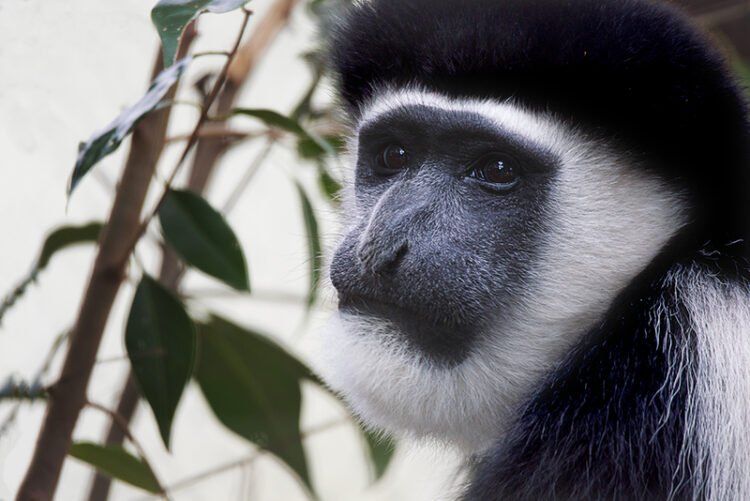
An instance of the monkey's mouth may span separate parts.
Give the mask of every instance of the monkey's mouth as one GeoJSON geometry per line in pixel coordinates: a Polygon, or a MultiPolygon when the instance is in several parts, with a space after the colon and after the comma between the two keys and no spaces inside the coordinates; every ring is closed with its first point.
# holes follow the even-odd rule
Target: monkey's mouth
{"type": "Polygon", "coordinates": [[[404,341],[412,348],[441,364],[456,365],[465,359],[470,349],[474,328],[456,323],[443,319],[438,319],[428,313],[416,312],[403,305],[379,299],[360,296],[342,296],[339,300],[339,311],[346,314],[356,316],[363,316],[380,320],[394,326],[397,333],[403,336],[404,341]]]}

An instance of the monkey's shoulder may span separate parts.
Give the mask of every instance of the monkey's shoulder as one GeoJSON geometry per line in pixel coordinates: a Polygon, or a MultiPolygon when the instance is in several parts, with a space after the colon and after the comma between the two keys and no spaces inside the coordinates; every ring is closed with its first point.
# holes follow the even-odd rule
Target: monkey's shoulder
{"type": "Polygon", "coordinates": [[[744,257],[721,255],[720,251],[703,251],[699,257],[686,264],[675,264],[663,276],[624,292],[605,317],[540,385],[508,433],[477,461],[465,499],[474,501],[543,499],[576,500],[702,499],[710,482],[705,476],[714,439],[729,445],[733,437],[701,436],[698,430],[714,421],[729,422],[744,412],[750,387],[744,378],[735,377],[738,366],[750,361],[750,270],[744,257]],[[717,368],[716,357],[735,363],[717,368]],[[700,358],[709,351],[713,356],[700,358]],[[726,391],[714,391],[718,385],[726,391]]]}

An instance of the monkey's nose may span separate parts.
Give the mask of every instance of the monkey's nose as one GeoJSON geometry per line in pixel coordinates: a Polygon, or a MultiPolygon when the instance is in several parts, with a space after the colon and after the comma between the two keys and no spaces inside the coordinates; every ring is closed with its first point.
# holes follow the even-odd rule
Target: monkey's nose
{"type": "Polygon", "coordinates": [[[408,250],[408,244],[406,238],[393,239],[373,237],[367,234],[356,249],[358,259],[366,272],[373,274],[380,274],[396,268],[399,262],[408,250]]]}

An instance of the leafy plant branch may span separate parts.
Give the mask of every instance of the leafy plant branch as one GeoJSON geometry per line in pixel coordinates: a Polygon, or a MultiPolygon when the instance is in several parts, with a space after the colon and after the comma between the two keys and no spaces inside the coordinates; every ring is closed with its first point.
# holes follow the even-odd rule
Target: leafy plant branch
{"type": "Polygon", "coordinates": [[[234,45],[227,55],[227,60],[213,86],[208,96],[203,104],[203,108],[198,120],[177,162],[171,171],[165,183],[165,187],[159,199],[154,208],[141,224],[131,242],[126,247],[132,250],[150,223],[157,215],[160,209],[164,203],[169,193],[170,188],[193,147],[198,141],[201,128],[208,118],[211,106],[218,95],[225,82],[231,63],[239,47],[250,17],[251,11],[243,8],[242,11],[244,15],[240,29],[234,45]]]}
{"type": "MultiPolygon", "coordinates": [[[[279,0],[273,3],[269,11],[261,20],[247,41],[239,48],[237,53],[231,61],[228,80],[224,83],[217,100],[217,113],[226,113],[232,106],[240,88],[251,76],[257,64],[288,20],[292,8],[297,0],[279,0]]],[[[208,126],[219,126],[214,122],[206,124],[198,135],[199,140],[189,173],[188,189],[196,193],[203,192],[208,180],[216,169],[219,160],[227,145],[227,137],[204,134],[208,126]]],[[[185,269],[180,262],[175,252],[168,246],[162,246],[162,261],[159,274],[160,281],[173,290],[177,290],[185,269]]],[[[128,423],[132,418],[139,401],[138,391],[131,371],[126,377],[117,407],[117,411],[128,423]]],[[[111,481],[109,476],[97,474],[90,490],[89,497],[91,501],[106,499],[109,491],[111,481]]],[[[112,423],[106,435],[106,444],[120,444],[124,437],[117,425],[112,423]]]]}
{"type": "MultiPolygon", "coordinates": [[[[269,148],[249,167],[241,187],[233,196],[238,198],[283,132],[295,137],[301,158],[315,159],[329,195],[337,189],[321,158],[336,153],[330,141],[308,131],[301,120],[320,117],[309,104],[320,77],[320,70],[299,105],[289,117],[267,109],[234,108],[236,93],[287,19],[295,0],[278,0],[244,46],[242,40],[251,12],[243,8],[242,26],[231,50],[204,53],[228,58],[210,87],[203,85],[201,113],[189,136],[170,139],[186,141],[181,154],[165,180],[158,201],[140,218],[146,192],[154,179],[156,163],[167,140],[165,133],[176,84],[193,59],[185,53],[192,37],[190,24],[203,10],[222,12],[242,7],[244,0],[161,0],[151,13],[165,47],[152,84],[143,98],[82,145],[70,185],[71,192],[101,158],[115,150],[129,133],[134,137],[107,225],[102,228],[98,252],[58,381],[49,388],[47,412],[32,461],[17,499],[52,499],[66,451],[102,472],[158,495],[166,493],[127,426],[141,394],[153,411],[165,446],[169,448],[172,422],[186,383],[193,377],[219,421],[233,432],[286,463],[307,492],[313,491],[299,427],[303,380],[322,383],[302,362],[267,337],[214,315],[203,321],[194,321],[177,292],[184,270],[196,268],[239,291],[249,290],[249,277],[241,245],[222,215],[200,196],[226,147],[238,139],[269,138],[269,148]],[[125,341],[132,370],[116,410],[94,405],[113,419],[106,445],[83,443],[71,445],[71,435],[81,409],[89,404],[86,391],[104,328],[115,297],[124,281],[138,281],[125,332],[125,341]],[[153,279],[139,259],[134,273],[128,273],[128,264],[136,258],[134,250],[159,216],[163,257],[159,280],[153,279]],[[229,116],[244,115],[260,121],[269,129],[260,133],[234,133],[224,125],[229,116]],[[173,183],[195,147],[187,190],[177,189],[173,183]],[[128,437],[140,452],[136,458],[118,444],[128,437]]],[[[305,187],[296,184],[310,255],[310,284],[306,304],[308,311],[315,301],[321,251],[314,209],[305,187]]],[[[91,492],[92,500],[107,496],[108,484],[98,477],[91,492]]],[[[373,450],[384,450],[375,442],[371,442],[373,450]]]]}
{"type": "MultiPolygon", "coordinates": [[[[99,248],[92,273],[73,329],[68,350],[56,388],[56,396],[50,398],[43,423],[31,462],[17,494],[19,501],[52,499],[58,483],[62,464],[71,445],[73,428],[86,401],[86,392],[103,332],[113,303],[121,284],[132,247],[122,242],[134,242],[134,236],[140,232],[140,214],[162,147],[169,115],[169,107],[146,115],[134,128],[132,145],[107,223],[99,240],[99,248]]],[[[164,96],[168,99],[174,98],[175,88],[173,84],[164,96]]],[[[186,37],[193,37],[194,31],[190,29],[185,32],[186,37]]],[[[159,73],[162,65],[158,62],[155,73],[159,73]]]]}

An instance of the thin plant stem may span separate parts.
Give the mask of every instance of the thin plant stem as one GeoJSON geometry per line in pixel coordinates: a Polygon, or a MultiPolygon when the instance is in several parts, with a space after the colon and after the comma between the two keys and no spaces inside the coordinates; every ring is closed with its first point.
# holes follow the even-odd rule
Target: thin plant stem
{"type": "Polygon", "coordinates": [[[203,57],[208,56],[223,56],[227,57],[231,56],[231,53],[227,51],[201,51],[203,52],[198,52],[193,54],[192,57],[195,58],[203,57]]]}
{"type": "MultiPolygon", "coordinates": [[[[120,428],[125,436],[133,445],[141,459],[152,472],[155,471],[148,460],[144,449],[140,443],[131,432],[128,423],[124,418],[114,411],[105,407],[105,406],[87,400],[86,405],[91,408],[99,411],[109,416],[112,421],[120,428]]],[[[165,489],[156,477],[154,472],[154,477],[164,499],[169,499],[168,490],[165,489]]]]}
{"type": "MultiPolygon", "coordinates": [[[[46,376],[55,357],[67,340],[71,329],[67,329],[56,337],[51,346],[40,369],[37,372],[31,384],[32,387],[38,386],[42,386],[42,381],[46,376]]],[[[6,434],[14,423],[20,409],[22,402],[16,402],[14,406],[0,425],[0,439],[6,434]]]]}
{"type": "MultiPolygon", "coordinates": [[[[155,167],[164,145],[163,141],[169,117],[169,109],[162,109],[146,116],[138,123],[133,131],[130,151],[122,173],[106,225],[103,230],[93,268],[76,318],[59,378],[49,389],[46,411],[30,463],[16,495],[18,501],[52,499],[57,488],[63,464],[72,441],[73,431],[87,400],[86,395],[100,345],[115,299],[121,287],[132,250],[138,240],[141,212],[155,167]]],[[[182,53],[194,36],[194,30],[188,28],[183,36],[182,53]]],[[[154,65],[154,76],[164,67],[160,57],[154,65]]],[[[174,85],[167,94],[171,98],[176,90],[174,85]]]]}
{"type": "Polygon", "coordinates": [[[230,66],[234,56],[236,54],[248,24],[251,12],[245,9],[242,10],[244,15],[241,27],[239,33],[226,61],[211,91],[203,104],[203,108],[200,116],[184,148],[182,153],[165,182],[165,187],[155,206],[148,216],[143,220],[133,240],[129,243],[128,248],[132,250],[140,238],[146,230],[152,219],[154,219],[167,196],[170,188],[193,147],[198,141],[201,128],[206,121],[212,104],[218,95],[226,78],[230,66]]]}
{"type": "MultiPolygon", "coordinates": [[[[249,455],[217,466],[187,477],[168,486],[166,491],[173,493],[209,479],[215,476],[237,468],[249,465],[265,455],[268,451],[264,449],[258,449],[249,455]]],[[[335,419],[310,428],[304,431],[300,434],[300,438],[304,439],[309,437],[351,422],[351,419],[348,417],[335,419]]],[[[272,444],[270,447],[279,444],[272,444]]]]}
{"type": "Polygon", "coordinates": [[[252,180],[259,170],[269,155],[275,144],[275,140],[269,140],[247,169],[242,178],[238,183],[222,207],[221,212],[225,215],[229,214],[234,208],[239,200],[242,196],[252,180]]]}

